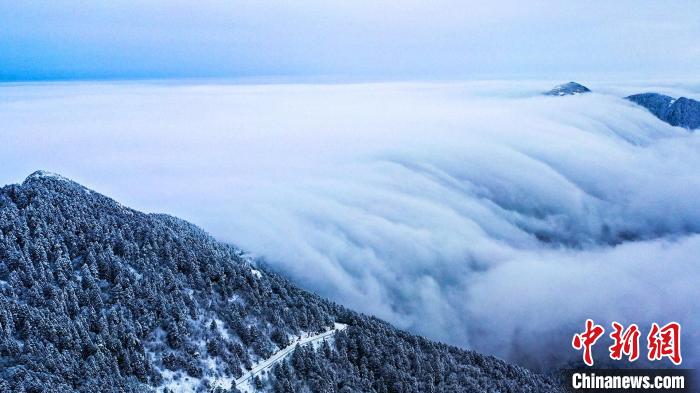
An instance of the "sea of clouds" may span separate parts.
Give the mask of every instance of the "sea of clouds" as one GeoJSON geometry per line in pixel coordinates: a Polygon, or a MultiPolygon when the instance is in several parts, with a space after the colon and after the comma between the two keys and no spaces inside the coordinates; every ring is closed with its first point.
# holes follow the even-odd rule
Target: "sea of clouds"
{"type": "MultiPolygon", "coordinates": [[[[582,330],[588,317],[610,329],[610,322],[637,323],[645,336],[651,322],[681,322],[685,364],[698,365],[700,268],[700,134],[667,125],[621,96],[650,90],[698,98],[699,85],[637,83],[588,85],[599,93],[568,97],[540,97],[553,82],[482,82],[327,84],[143,83],[65,83],[0,85],[0,182],[16,183],[38,168],[60,173],[137,209],[169,213],[191,220],[216,236],[250,251],[306,288],[359,311],[376,315],[400,327],[438,340],[502,357],[540,370],[581,357],[570,346],[572,334],[582,330]]],[[[607,357],[607,340],[593,351],[596,361],[607,357]]]]}

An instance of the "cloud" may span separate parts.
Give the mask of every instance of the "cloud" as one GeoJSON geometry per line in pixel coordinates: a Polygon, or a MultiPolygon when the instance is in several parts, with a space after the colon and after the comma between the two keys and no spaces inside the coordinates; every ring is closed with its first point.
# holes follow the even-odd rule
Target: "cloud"
{"type": "Polygon", "coordinates": [[[1,178],[12,183],[38,168],[54,170],[139,209],[172,213],[199,224],[219,238],[248,249],[307,288],[360,311],[375,314],[401,327],[439,340],[493,354],[537,368],[563,364],[579,355],[569,348],[571,336],[582,328],[586,317],[608,325],[613,320],[644,326],[676,320],[683,322],[685,360],[697,364],[699,321],[692,304],[699,294],[700,216],[700,136],[665,124],[634,105],[613,95],[593,94],[564,98],[538,97],[551,82],[491,82],[430,84],[274,85],[69,84],[6,86],[0,93],[0,122],[3,126],[1,178]]]}

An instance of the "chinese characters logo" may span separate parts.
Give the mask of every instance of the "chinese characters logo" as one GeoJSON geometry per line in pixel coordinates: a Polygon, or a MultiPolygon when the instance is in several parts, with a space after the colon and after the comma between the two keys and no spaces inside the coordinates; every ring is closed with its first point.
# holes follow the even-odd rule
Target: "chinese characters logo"
{"type": "MultiPolygon", "coordinates": [[[[667,358],[676,365],[680,365],[682,361],[680,345],[681,325],[676,322],[671,322],[663,326],[653,323],[647,336],[647,358],[651,361],[660,360],[667,358]]],[[[613,340],[613,344],[608,348],[610,358],[614,360],[621,360],[624,356],[632,363],[640,357],[639,340],[641,333],[639,327],[635,324],[631,324],[626,328],[618,322],[612,322],[613,331],[608,336],[613,340]]],[[[595,324],[593,320],[587,319],[585,325],[585,330],[574,335],[572,341],[573,348],[577,350],[583,350],[583,360],[586,365],[594,366],[592,347],[604,334],[605,330],[603,326],[595,324]]]]}

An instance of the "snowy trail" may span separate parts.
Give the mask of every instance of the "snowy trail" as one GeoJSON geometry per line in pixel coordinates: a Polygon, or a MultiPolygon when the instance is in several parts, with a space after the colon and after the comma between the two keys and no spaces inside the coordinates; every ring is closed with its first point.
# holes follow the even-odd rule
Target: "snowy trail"
{"type": "Polygon", "coordinates": [[[288,346],[274,354],[269,358],[257,364],[249,371],[235,381],[235,387],[245,391],[245,385],[255,376],[263,371],[271,369],[275,364],[283,360],[293,352],[297,345],[306,345],[306,344],[319,342],[348,327],[344,324],[336,323],[333,329],[326,332],[311,336],[298,339],[288,346]]]}

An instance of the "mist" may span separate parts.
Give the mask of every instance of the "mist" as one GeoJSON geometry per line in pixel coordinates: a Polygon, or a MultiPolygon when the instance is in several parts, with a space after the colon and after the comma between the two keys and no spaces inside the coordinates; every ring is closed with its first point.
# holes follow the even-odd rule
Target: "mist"
{"type": "MultiPolygon", "coordinates": [[[[570,346],[571,338],[590,317],[609,330],[610,322],[637,323],[645,333],[652,322],[679,321],[683,326],[684,364],[698,366],[700,316],[694,303],[700,296],[700,135],[670,126],[620,96],[650,90],[698,97],[699,86],[657,83],[589,84],[598,93],[569,97],[542,97],[538,93],[551,87],[552,81],[513,82],[509,81],[436,83],[301,84],[73,83],[3,85],[0,89],[0,179],[3,184],[20,182],[37,168],[59,173],[132,207],[151,212],[165,212],[195,222],[221,240],[235,244],[308,289],[354,309],[383,318],[396,326],[437,340],[491,354],[540,370],[581,358],[570,346]]],[[[607,357],[607,348],[597,346],[596,360],[607,357]]]]}

